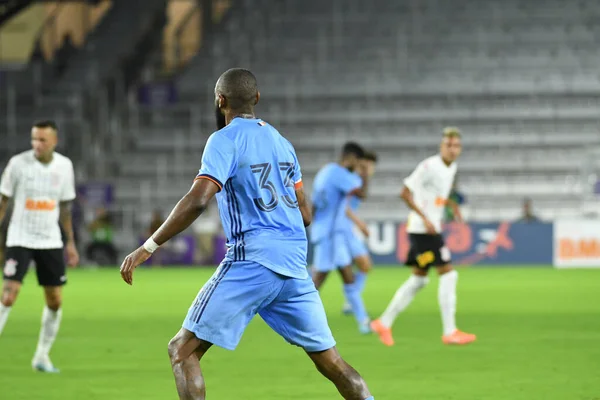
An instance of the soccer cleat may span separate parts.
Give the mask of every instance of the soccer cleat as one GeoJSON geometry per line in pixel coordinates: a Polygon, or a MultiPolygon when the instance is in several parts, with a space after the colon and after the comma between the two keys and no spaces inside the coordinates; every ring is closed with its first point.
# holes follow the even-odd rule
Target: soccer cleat
{"type": "Polygon", "coordinates": [[[456,331],[449,335],[442,336],[442,340],[444,344],[451,345],[463,345],[468,344],[476,340],[476,335],[463,332],[457,329],[456,331]]]}
{"type": "Polygon", "coordinates": [[[50,357],[43,357],[45,358],[35,359],[32,362],[32,368],[36,371],[55,374],[60,372],[52,363],[49,358],[50,357]]]}
{"type": "Polygon", "coordinates": [[[360,333],[364,335],[372,333],[372,331],[370,327],[370,320],[367,320],[363,323],[359,324],[359,329],[360,333]]]}
{"type": "Polygon", "coordinates": [[[342,312],[343,314],[349,316],[347,315],[352,315],[353,312],[352,311],[351,305],[347,302],[343,304],[342,312]]]}
{"type": "Polygon", "coordinates": [[[392,332],[391,328],[388,328],[383,325],[379,319],[371,322],[370,326],[371,330],[379,335],[380,340],[384,345],[389,346],[394,346],[394,340],[392,336],[392,332]]]}

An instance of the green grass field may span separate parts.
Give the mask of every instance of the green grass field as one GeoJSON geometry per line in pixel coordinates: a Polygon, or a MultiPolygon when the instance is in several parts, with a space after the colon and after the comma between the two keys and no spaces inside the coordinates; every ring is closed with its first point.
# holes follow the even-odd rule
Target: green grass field
{"type": "MultiPolygon", "coordinates": [[[[432,281],[395,325],[396,347],[386,348],[373,336],[359,336],[353,318],[341,315],[342,296],[338,277],[334,276],[326,283],[323,294],[331,326],[343,356],[364,375],[376,400],[426,399],[529,400],[533,399],[582,400],[600,399],[600,270],[560,271],[542,268],[520,269],[508,268],[478,269],[462,269],[459,284],[459,327],[478,334],[479,341],[467,347],[444,347],[440,341],[440,320],[437,307],[437,278],[432,281]]],[[[133,288],[125,286],[116,270],[73,270],[65,294],[63,325],[52,354],[54,363],[63,370],[59,376],[42,375],[30,371],[30,360],[36,345],[42,306],[42,292],[36,287],[34,275],[29,277],[0,340],[0,399],[177,399],[166,350],[167,342],[177,331],[195,295],[213,270],[166,269],[137,271],[133,288]]],[[[285,343],[258,316],[249,327],[235,353],[213,347],[203,362],[208,398],[213,400],[278,399],[340,399],[333,386],[319,375],[302,351],[285,343]]],[[[367,285],[365,297],[370,314],[378,316],[407,274],[408,270],[383,268],[374,270],[367,285]]]]}

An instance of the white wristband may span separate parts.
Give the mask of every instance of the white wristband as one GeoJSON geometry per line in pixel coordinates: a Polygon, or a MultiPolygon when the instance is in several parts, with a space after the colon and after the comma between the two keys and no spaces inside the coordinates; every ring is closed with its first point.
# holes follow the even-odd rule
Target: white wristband
{"type": "Polygon", "coordinates": [[[160,246],[150,237],[143,245],[144,249],[150,253],[154,253],[160,246]]]}

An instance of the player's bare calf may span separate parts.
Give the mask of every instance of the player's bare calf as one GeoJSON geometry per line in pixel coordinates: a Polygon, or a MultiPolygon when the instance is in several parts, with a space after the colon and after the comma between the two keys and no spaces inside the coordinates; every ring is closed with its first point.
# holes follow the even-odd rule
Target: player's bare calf
{"type": "Polygon", "coordinates": [[[320,372],[334,384],[344,399],[351,400],[362,400],[372,398],[370,393],[364,380],[357,371],[344,361],[335,347],[322,352],[307,353],[313,361],[320,372]]]}
{"type": "Polygon", "coordinates": [[[203,340],[199,339],[191,332],[182,328],[173,339],[169,342],[168,351],[179,397],[186,400],[204,400],[206,395],[206,391],[204,379],[200,367],[200,362],[203,356],[212,345],[212,344],[203,340]]]}

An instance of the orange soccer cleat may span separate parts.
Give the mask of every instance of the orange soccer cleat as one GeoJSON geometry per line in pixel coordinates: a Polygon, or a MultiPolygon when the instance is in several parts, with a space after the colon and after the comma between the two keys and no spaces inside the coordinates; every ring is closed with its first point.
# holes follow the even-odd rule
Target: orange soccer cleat
{"type": "Polygon", "coordinates": [[[476,340],[476,335],[463,332],[458,329],[451,334],[442,336],[442,340],[444,344],[451,345],[463,345],[468,344],[476,340]]]}
{"type": "Polygon", "coordinates": [[[381,341],[384,345],[389,346],[394,346],[394,340],[392,336],[392,332],[391,328],[385,327],[378,318],[377,320],[371,322],[370,326],[372,331],[378,334],[381,341]]]}

